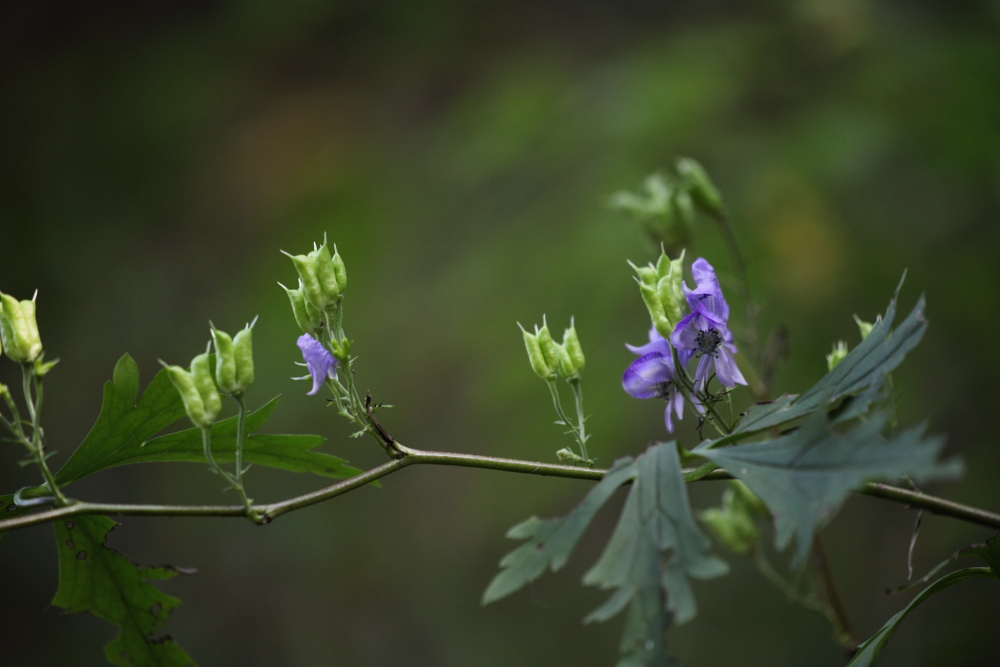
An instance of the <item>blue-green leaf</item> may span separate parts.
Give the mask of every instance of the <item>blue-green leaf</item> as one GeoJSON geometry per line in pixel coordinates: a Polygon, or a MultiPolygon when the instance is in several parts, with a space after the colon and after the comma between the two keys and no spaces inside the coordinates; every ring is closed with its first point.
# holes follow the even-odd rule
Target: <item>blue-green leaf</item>
{"type": "Polygon", "coordinates": [[[106,657],[110,664],[126,666],[181,667],[195,663],[171,638],[153,636],[179,601],[146,582],[150,580],[171,578],[179,571],[172,568],[141,568],[118,552],[104,546],[107,534],[117,524],[105,516],[84,516],[54,522],[59,558],[59,588],[52,603],[71,612],[85,611],[119,626],[120,632],[105,648],[106,657]]]}
{"type": "Polygon", "coordinates": [[[781,426],[849,397],[855,397],[843,407],[844,415],[841,420],[859,415],[881,396],[881,388],[885,378],[921,340],[928,324],[924,314],[925,301],[922,295],[911,312],[896,329],[891,329],[895,318],[899,287],[889,304],[884,317],[877,321],[869,335],[832,370],[801,396],[785,395],[774,401],[753,405],[731,434],[714,440],[706,440],[693,451],[699,454],[707,450],[737,442],[757,433],[781,426]]]}
{"type": "Polygon", "coordinates": [[[816,411],[795,431],[771,440],[702,451],[702,455],[743,481],[768,507],[775,518],[777,548],[784,549],[795,536],[797,544],[792,562],[801,563],[811,546],[815,528],[832,518],[847,495],[866,482],[878,479],[895,479],[906,476],[918,481],[958,477],[962,467],[956,460],[938,464],[938,456],[945,443],[941,437],[923,437],[923,427],[909,428],[883,439],[881,433],[887,421],[885,415],[877,413],[843,433],[835,431],[823,411],[816,411]]]}
{"type": "Polygon", "coordinates": [[[562,567],[591,519],[620,485],[632,482],[619,522],[600,559],[584,576],[584,583],[615,590],[608,600],[586,618],[586,622],[607,620],[628,607],[625,631],[620,648],[622,665],[658,665],[664,656],[663,632],[674,617],[681,622],[689,620],[697,613],[689,578],[713,578],[728,571],[725,563],[707,553],[712,544],[693,520],[675,443],[654,445],[636,459],[621,458],[569,516],[561,519],[530,519],[509,530],[508,537],[529,540],[501,560],[501,570],[484,593],[484,604],[508,595],[541,576],[547,567],[555,571],[562,567]]]}

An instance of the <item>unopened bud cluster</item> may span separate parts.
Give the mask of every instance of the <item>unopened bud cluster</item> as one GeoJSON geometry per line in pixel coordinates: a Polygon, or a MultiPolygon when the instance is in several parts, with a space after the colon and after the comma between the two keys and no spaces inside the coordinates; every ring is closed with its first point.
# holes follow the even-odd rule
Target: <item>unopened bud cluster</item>
{"type": "Polygon", "coordinates": [[[613,195],[610,202],[612,207],[630,214],[640,222],[654,241],[665,246],[673,252],[689,245],[691,229],[699,211],[717,219],[725,215],[725,207],[720,193],[703,167],[696,161],[690,158],[681,158],[676,161],[672,174],[654,173],[647,178],[638,192],[621,191],[613,195]]]}
{"type": "Polygon", "coordinates": [[[168,365],[161,361],[166,369],[170,380],[180,395],[187,415],[195,426],[207,428],[215,421],[222,408],[220,392],[239,398],[250,388],[254,381],[254,368],[252,344],[252,329],[256,320],[233,336],[212,326],[211,331],[212,341],[204,352],[194,357],[188,370],[176,365],[168,365]],[[213,343],[215,354],[214,367],[210,354],[213,343]]]}
{"type": "Polygon", "coordinates": [[[533,333],[521,328],[530,363],[535,373],[544,380],[553,380],[560,376],[566,379],[579,379],[585,367],[585,358],[572,319],[570,327],[565,330],[561,344],[555,342],[544,318],[542,328],[535,325],[533,333]]]}
{"type": "Polygon", "coordinates": [[[662,337],[669,338],[683,316],[687,303],[682,287],[684,250],[677,259],[671,260],[664,251],[654,267],[653,263],[643,267],[631,265],[637,274],[636,279],[644,302],[648,310],[654,327],[662,337]]]}
{"type": "Polygon", "coordinates": [[[11,360],[21,363],[31,363],[40,358],[43,349],[36,320],[36,305],[34,299],[19,301],[11,295],[0,293],[0,352],[4,352],[11,360]]]}

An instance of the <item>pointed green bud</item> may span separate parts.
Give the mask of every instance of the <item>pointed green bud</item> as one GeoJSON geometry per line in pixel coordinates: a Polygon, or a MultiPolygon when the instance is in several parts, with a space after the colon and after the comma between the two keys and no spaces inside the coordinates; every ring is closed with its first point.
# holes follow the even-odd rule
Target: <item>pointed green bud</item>
{"type": "Polygon", "coordinates": [[[530,333],[519,324],[518,325],[521,329],[530,364],[534,372],[541,378],[547,380],[555,373],[555,367],[550,367],[546,361],[539,342],[537,335],[530,333]]]}
{"type": "Polygon", "coordinates": [[[854,319],[857,324],[862,340],[863,340],[869,335],[873,328],[874,324],[863,321],[855,314],[854,319]]]}
{"type": "Polygon", "coordinates": [[[255,377],[255,370],[253,357],[252,336],[252,330],[257,318],[237,333],[233,339],[233,350],[236,368],[236,380],[235,389],[229,393],[241,394],[247,391],[253,384],[255,377]]]}
{"type": "Polygon", "coordinates": [[[221,410],[221,400],[212,369],[209,353],[207,351],[194,357],[191,363],[191,376],[204,406],[205,416],[209,423],[213,422],[221,410]]]}
{"type": "Polygon", "coordinates": [[[347,363],[350,357],[351,342],[346,337],[343,341],[331,340],[330,343],[332,349],[332,353],[335,359],[342,363],[347,363]]]}
{"type": "Polygon", "coordinates": [[[639,267],[633,264],[629,260],[629,264],[637,274],[639,282],[651,286],[655,286],[659,278],[657,269],[651,265],[644,267],[639,267]]]}
{"type": "Polygon", "coordinates": [[[179,366],[167,364],[161,360],[160,362],[166,370],[169,378],[181,397],[186,412],[189,418],[195,426],[204,428],[210,426],[214,422],[214,417],[208,417],[202,397],[195,383],[191,373],[179,366]]]}
{"type": "Polygon", "coordinates": [[[33,365],[33,371],[36,377],[42,378],[46,376],[51,370],[55,366],[60,362],[58,358],[51,361],[44,361],[44,353],[37,358],[36,358],[33,365]]]}
{"type": "Polygon", "coordinates": [[[673,328],[670,321],[666,315],[657,290],[656,288],[639,282],[639,286],[641,295],[649,313],[653,326],[662,337],[668,338],[673,328]]]}
{"type": "Polygon", "coordinates": [[[42,351],[42,345],[36,321],[35,301],[31,300],[19,301],[12,296],[0,293],[0,342],[9,358],[20,363],[31,362],[38,358],[42,351]]]}
{"type": "Polygon", "coordinates": [[[311,303],[306,300],[302,291],[302,283],[300,279],[299,284],[300,289],[290,289],[279,283],[278,284],[285,290],[290,302],[296,323],[302,331],[315,337],[320,330],[323,319],[321,311],[317,310],[311,303]]]}
{"type": "Polygon", "coordinates": [[[336,278],[339,287],[339,291],[342,295],[346,291],[347,283],[347,279],[346,266],[335,245],[334,248],[334,253],[332,257],[332,264],[335,272],[336,278]]]}
{"type": "Polygon", "coordinates": [[[336,303],[341,293],[340,282],[337,275],[337,270],[332,257],[324,239],[324,243],[319,249],[315,251],[315,264],[317,277],[322,291],[326,301],[332,305],[336,303]]]}
{"type": "MultiPolygon", "coordinates": [[[[661,278],[657,285],[657,294],[663,307],[664,313],[672,328],[682,319],[687,308],[687,301],[682,288],[683,278],[683,263],[685,251],[682,251],[679,257],[668,262],[669,267],[665,274],[661,272],[661,278]]],[[[661,262],[666,256],[665,252],[661,257],[661,262]]]]}
{"type": "Polygon", "coordinates": [[[573,319],[571,319],[571,324],[569,328],[564,331],[562,346],[568,357],[567,370],[563,372],[567,378],[581,376],[585,366],[585,358],[575,328],[575,324],[573,319]]]}
{"type": "Polygon", "coordinates": [[[220,390],[226,393],[234,393],[236,384],[236,364],[232,337],[225,332],[216,329],[213,324],[211,328],[212,339],[215,349],[215,371],[214,380],[220,390]]]}
{"type": "Polygon", "coordinates": [[[691,196],[695,204],[711,214],[719,214],[724,212],[724,205],[721,194],[703,167],[696,160],[689,158],[680,158],[676,163],[676,169],[678,173],[690,186],[691,196]]]}
{"type": "Polygon", "coordinates": [[[834,344],[831,352],[826,355],[826,359],[829,371],[831,371],[848,355],[848,347],[846,342],[841,340],[834,344]]]}
{"type": "Polygon", "coordinates": [[[543,326],[539,329],[536,324],[536,334],[540,350],[547,366],[550,370],[550,374],[555,374],[559,366],[559,354],[558,347],[554,340],[543,315],[543,326]]]}

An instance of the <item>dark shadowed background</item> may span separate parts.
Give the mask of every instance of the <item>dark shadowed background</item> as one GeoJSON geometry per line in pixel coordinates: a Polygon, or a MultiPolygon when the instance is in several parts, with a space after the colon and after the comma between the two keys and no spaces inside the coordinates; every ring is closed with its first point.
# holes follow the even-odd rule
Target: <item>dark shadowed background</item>
{"type": "MultiPolygon", "coordinates": [[[[823,356],[838,337],[858,343],[852,313],[869,320],[883,310],[904,269],[903,311],[924,291],[930,327],[924,342],[896,374],[902,421],[927,420],[967,462],[966,480],[930,490],[997,511],[1000,453],[990,425],[997,406],[1000,164],[1000,2],[724,1],[293,2],[7,3],[0,15],[0,289],[24,299],[38,288],[38,316],[47,356],[62,358],[46,384],[46,433],[58,467],[88,431],[117,358],[131,353],[148,382],[161,359],[184,365],[208,340],[208,319],[232,332],[254,317],[258,372],[250,403],[284,396],[266,431],[322,433],[326,450],[367,468],[384,460],[371,441],[359,441],[298,382],[296,330],[282,289],[296,274],[278,249],[304,253],[327,232],[349,266],[346,327],[360,356],[358,383],[393,408],[382,419],[397,439],[417,447],[555,461],[553,451],[568,444],[554,424],[546,388],[530,371],[516,324],[548,320],[559,332],[573,315],[589,362],[584,382],[594,452],[603,465],[665,437],[661,404],[630,399],[620,388],[620,375],[632,358],[622,343],[643,343],[649,322],[625,259],[646,263],[654,252],[635,224],[607,208],[608,197],[685,154],[701,160],[726,194],[767,327],[788,327],[791,357],[775,378],[777,392],[800,392],[826,371],[823,356]]],[[[126,518],[109,542],[141,563],[196,567],[201,573],[161,584],[184,602],[164,628],[203,665],[489,665],[611,665],[621,622],[584,627],[580,620],[606,596],[578,584],[608,536],[617,508],[602,514],[566,570],[484,610],[478,598],[512,544],[503,532],[529,515],[565,514],[589,484],[474,470],[420,467],[261,528],[236,520],[126,518]]],[[[733,575],[695,586],[702,614],[669,635],[681,665],[843,665],[824,620],[787,603],[748,563],[729,555],[733,575]]],[[[0,663],[14,666],[99,665],[114,628],[88,616],[66,616],[49,604],[57,584],[51,528],[39,526],[8,535],[0,543],[0,663]]],[[[903,582],[913,514],[902,507],[854,497],[823,534],[857,634],[866,638],[907,601],[882,592],[903,582]]],[[[990,665],[1000,650],[998,589],[971,581],[939,595],[909,617],[884,654],[886,665],[990,665]]],[[[162,463],[101,473],[70,488],[70,494],[105,501],[236,502],[201,465],[162,463]]],[[[927,516],[914,557],[919,572],[989,532],[927,516]]],[[[252,496],[269,502],[328,483],[254,467],[246,479],[252,496]]],[[[733,267],[714,228],[702,225],[688,257],[706,256],[730,285],[733,267]]],[[[35,470],[16,466],[23,454],[10,444],[0,452],[0,491],[38,482],[35,470]]],[[[705,482],[692,491],[697,506],[714,504],[723,486],[705,482]]],[[[678,435],[691,446],[697,439],[689,416],[678,435]]],[[[16,383],[15,366],[3,360],[0,380],[16,383]]]]}

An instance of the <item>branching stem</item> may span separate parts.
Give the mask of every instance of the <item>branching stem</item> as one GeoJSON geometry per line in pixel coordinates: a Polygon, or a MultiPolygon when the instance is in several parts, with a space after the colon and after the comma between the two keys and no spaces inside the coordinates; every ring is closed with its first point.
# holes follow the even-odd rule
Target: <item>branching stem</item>
{"type": "MultiPolygon", "coordinates": [[[[367,485],[378,479],[413,465],[442,465],[478,468],[509,472],[595,481],[601,480],[608,470],[487,456],[418,450],[397,443],[395,447],[402,456],[353,477],[316,491],[271,504],[256,504],[250,519],[262,525],[283,514],[331,499],[367,485]]],[[[40,524],[79,514],[137,515],[151,516],[192,516],[247,517],[246,508],[239,505],[162,505],[93,503],[77,501],[69,505],[0,521],[0,531],[40,524]]],[[[1000,514],[964,505],[919,492],[879,483],[868,483],[857,492],[993,529],[1000,530],[1000,514]]],[[[715,480],[732,478],[725,470],[717,470],[704,474],[696,474],[697,469],[683,471],[686,479],[715,480]]]]}

